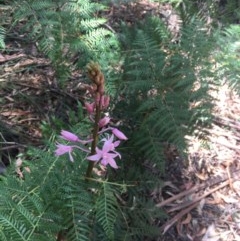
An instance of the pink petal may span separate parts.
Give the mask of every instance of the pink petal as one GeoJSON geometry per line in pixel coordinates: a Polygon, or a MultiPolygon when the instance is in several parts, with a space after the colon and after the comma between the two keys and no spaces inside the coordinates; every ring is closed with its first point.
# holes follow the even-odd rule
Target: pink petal
{"type": "Polygon", "coordinates": [[[94,161],[98,161],[102,158],[98,156],[100,155],[94,154],[96,155],[89,156],[86,158],[87,160],[94,161]]]}
{"type": "Polygon", "coordinates": [[[96,151],[97,153],[93,155],[87,157],[88,160],[93,161],[99,161],[102,157],[102,151],[97,148],[96,147],[96,151]]]}
{"type": "Polygon", "coordinates": [[[55,153],[56,156],[60,156],[66,153],[68,153],[72,152],[72,149],[74,149],[70,146],[59,144],[57,146],[57,150],[56,148],[55,153]]]}
{"type": "Polygon", "coordinates": [[[113,141],[114,136],[113,135],[108,139],[104,139],[105,141],[103,145],[103,149],[102,147],[103,153],[106,153],[110,151],[114,150],[114,146],[113,141]]]}
{"type": "Polygon", "coordinates": [[[113,158],[110,162],[109,160],[109,164],[112,168],[117,169],[118,169],[118,167],[114,159],[113,158]]]}
{"type": "Polygon", "coordinates": [[[111,153],[105,153],[103,156],[102,161],[101,159],[101,164],[105,166],[108,164],[114,168],[118,168],[114,159],[117,155],[117,154],[113,153],[115,154],[111,153]]]}
{"type": "Polygon", "coordinates": [[[106,162],[112,167],[116,169],[119,167],[117,166],[115,161],[114,158],[118,155],[114,154],[108,154],[107,158],[105,159],[107,160],[103,160],[100,162],[103,164],[102,162],[104,161],[108,161],[106,162]]]}
{"type": "Polygon", "coordinates": [[[61,138],[63,138],[63,139],[68,141],[75,142],[79,141],[78,135],[77,137],[75,134],[74,134],[68,131],[62,130],[61,133],[61,138]]]}
{"type": "Polygon", "coordinates": [[[107,166],[108,162],[106,159],[103,159],[102,158],[101,163],[103,166],[107,166]]]}
{"type": "Polygon", "coordinates": [[[121,143],[118,139],[118,141],[116,141],[112,144],[114,144],[114,147],[120,146],[118,145],[121,143]]]}
{"type": "Polygon", "coordinates": [[[113,128],[112,131],[113,134],[121,140],[127,140],[128,139],[121,131],[116,128],[113,128]]]}
{"type": "Polygon", "coordinates": [[[107,117],[102,118],[99,122],[99,127],[101,128],[105,126],[110,122],[110,118],[106,116],[107,117]]]}
{"type": "Polygon", "coordinates": [[[115,151],[114,152],[116,155],[117,157],[118,155],[121,160],[121,156],[119,152],[115,151]]]}

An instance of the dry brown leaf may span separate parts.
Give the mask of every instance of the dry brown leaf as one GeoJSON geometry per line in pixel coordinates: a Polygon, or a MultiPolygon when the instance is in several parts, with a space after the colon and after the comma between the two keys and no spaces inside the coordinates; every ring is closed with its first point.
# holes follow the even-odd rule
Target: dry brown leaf
{"type": "Polygon", "coordinates": [[[208,175],[207,175],[204,173],[195,173],[195,177],[196,175],[199,179],[204,181],[208,179],[208,175]]]}
{"type": "Polygon", "coordinates": [[[191,222],[192,216],[190,213],[188,213],[186,219],[181,222],[181,224],[189,224],[191,222]]]}
{"type": "Polygon", "coordinates": [[[205,227],[201,229],[200,230],[196,235],[196,237],[200,237],[204,235],[206,232],[206,228],[205,227]]]}
{"type": "MultiPolygon", "coordinates": [[[[222,199],[218,191],[214,192],[216,193],[212,193],[213,199],[214,197],[214,202],[212,203],[217,204],[218,204],[222,202],[222,199]]],[[[210,203],[209,201],[208,203],[210,203]]]]}
{"type": "Polygon", "coordinates": [[[177,232],[179,236],[184,236],[182,232],[182,223],[179,221],[178,221],[176,226],[177,232]]]}

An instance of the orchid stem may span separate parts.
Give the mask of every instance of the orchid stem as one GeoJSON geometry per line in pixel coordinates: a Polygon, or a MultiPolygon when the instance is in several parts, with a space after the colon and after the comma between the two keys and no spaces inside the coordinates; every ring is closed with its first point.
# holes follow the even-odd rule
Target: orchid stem
{"type": "MultiPolygon", "coordinates": [[[[91,155],[94,155],[96,153],[96,149],[98,138],[99,126],[99,122],[101,115],[100,102],[99,100],[99,104],[96,105],[96,112],[94,125],[93,134],[93,139],[91,147],[91,155]]],[[[87,179],[91,178],[92,174],[92,171],[94,166],[94,162],[90,161],[89,162],[88,167],[86,173],[86,179],[87,179]]]]}

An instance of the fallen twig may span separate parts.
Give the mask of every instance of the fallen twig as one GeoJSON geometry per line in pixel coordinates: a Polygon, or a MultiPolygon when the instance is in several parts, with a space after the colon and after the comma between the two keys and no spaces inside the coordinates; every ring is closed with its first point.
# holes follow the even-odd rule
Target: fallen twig
{"type": "Polygon", "coordinates": [[[160,227],[160,229],[163,233],[164,234],[166,233],[168,229],[172,227],[176,222],[186,214],[190,212],[193,209],[198,206],[199,202],[197,202],[191,205],[191,206],[184,210],[183,210],[176,215],[171,219],[165,223],[165,224],[160,227]]]}
{"type": "MultiPolygon", "coordinates": [[[[215,185],[228,179],[229,179],[228,175],[226,174],[222,176],[218,176],[206,181],[205,183],[195,185],[195,186],[188,190],[186,190],[172,197],[161,202],[157,204],[156,203],[156,207],[162,207],[168,204],[185,196],[191,194],[200,190],[204,188],[206,189],[208,187],[215,185]]],[[[234,171],[231,175],[232,178],[235,179],[239,178],[240,174],[240,170],[234,171]]]]}
{"type": "Polygon", "coordinates": [[[186,214],[190,212],[193,209],[199,205],[200,200],[212,193],[228,185],[229,185],[230,181],[233,181],[231,180],[227,180],[218,186],[210,190],[204,194],[198,197],[191,201],[186,202],[170,210],[171,211],[175,211],[182,208],[186,207],[188,207],[177,214],[162,226],[161,225],[160,229],[163,233],[163,234],[167,232],[167,230],[171,227],[180,219],[186,214]]]}
{"type": "Polygon", "coordinates": [[[24,54],[18,54],[8,55],[4,55],[0,54],[0,63],[1,63],[17,59],[22,57],[26,57],[26,55],[24,54]]]}
{"type": "Polygon", "coordinates": [[[198,202],[204,198],[205,197],[218,190],[219,189],[220,189],[230,184],[233,179],[230,179],[226,181],[216,187],[211,189],[202,195],[200,196],[198,196],[192,200],[184,202],[179,205],[176,205],[178,206],[172,208],[167,211],[169,213],[175,211],[180,210],[196,202],[198,202]]]}

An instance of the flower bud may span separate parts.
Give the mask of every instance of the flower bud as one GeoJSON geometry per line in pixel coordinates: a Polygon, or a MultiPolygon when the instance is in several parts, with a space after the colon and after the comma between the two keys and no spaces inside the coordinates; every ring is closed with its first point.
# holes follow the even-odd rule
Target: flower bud
{"type": "Polygon", "coordinates": [[[105,109],[109,106],[110,98],[109,96],[102,96],[101,103],[101,108],[104,109],[105,109]]]}
{"type": "Polygon", "coordinates": [[[101,128],[105,126],[110,122],[110,118],[106,116],[107,117],[102,118],[99,122],[99,127],[101,128]]]}
{"type": "Polygon", "coordinates": [[[113,127],[112,132],[115,136],[121,140],[127,140],[128,139],[121,131],[116,128],[114,128],[113,127]]]}
{"type": "Polygon", "coordinates": [[[74,134],[70,132],[63,130],[61,132],[61,138],[63,138],[65,140],[72,142],[76,142],[80,141],[80,140],[77,135],[74,134]]]}
{"type": "Polygon", "coordinates": [[[85,105],[86,111],[87,109],[88,114],[91,114],[89,115],[93,114],[95,107],[95,103],[94,102],[92,103],[87,103],[86,101],[85,105]]]}

